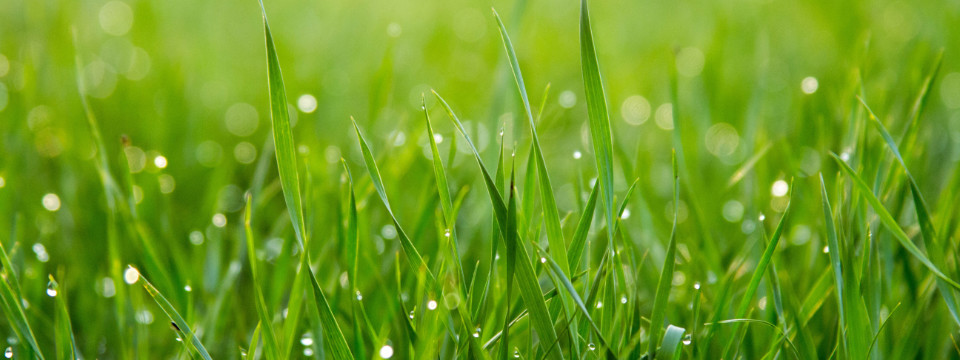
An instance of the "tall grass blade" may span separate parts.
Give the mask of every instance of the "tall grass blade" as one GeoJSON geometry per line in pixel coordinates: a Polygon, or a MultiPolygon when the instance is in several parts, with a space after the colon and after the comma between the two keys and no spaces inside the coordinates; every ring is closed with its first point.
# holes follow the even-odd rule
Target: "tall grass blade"
{"type": "Polygon", "coordinates": [[[613,137],[610,124],[608,109],[590,22],[587,0],[581,0],[580,19],[580,50],[582,71],[586,100],[588,107],[590,129],[598,171],[598,182],[603,200],[607,223],[608,238],[614,239],[613,227],[615,214],[614,210],[613,145],[613,137]]]}
{"type": "MultiPolygon", "coordinates": [[[[139,278],[148,293],[172,322],[174,329],[187,348],[195,352],[204,360],[212,360],[208,352],[186,322],[179,313],[159,291],[140,273],[139,278]]],[[[130,267],[134,271],[138,271],[130,267]]]]}

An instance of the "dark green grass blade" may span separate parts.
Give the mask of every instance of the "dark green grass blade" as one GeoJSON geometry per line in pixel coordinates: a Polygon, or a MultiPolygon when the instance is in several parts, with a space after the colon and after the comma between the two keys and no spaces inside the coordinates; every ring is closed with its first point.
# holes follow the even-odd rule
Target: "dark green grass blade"
{"type": "Polygon", "coordinates": [[[590,22],[587,0],[581,0],[580,19],[580,43],[582,72],[584,83],[585,95],[588,108],[590,129],[598,170],[598,182],[603,200],[607,223],[608,238],[613,239],[614,210],[613,145],[612,135],[608,110],[590,22]]]}
{"type": "Polygon", "coordinates": [[[77,347],[73,329],[66,301],[66,295],[52,275],[49,275],[49,280],[48,291],[52,290],[55,298],[56,315],[55,334],[55,340],[57,352],[57,359],[62,360],[68,359],[72,360],[79,359],[78,355],[79,353],[77,347]]]}
{"type": "Polygon", "coordinates": [[[857,175],[854,170],[835,154],[831,154],[843,172],[852,180],[854,185],[867,200],[883,224],[908,252],[921,262],[925,266],[935,275],[951,286],[956,289],[960,289],[960,284],[950,278],[946,275],[924,255],[922,251],[911,241],[909,237],[885,208],[881,202],[871,190],[870,186],[857,175]]]}
{"type": "MultiPolygon", "coordinates": [[[[531,320],[540,338],[540,344],[547,346],[557,340],[557,335],[543,297],[543,293],[528,254],[518,235],[516,239],[517,281],[521,295],[530,314],[531,320]]],[[[457,129],[469,145],[481,170],[494,210],[495,215],[503,238],[509,240],[512,236],[516,236],[515,232],[508,235],[506,227],[508,221],[508,209],[482,161],[476,147],[468,136],[459,119],[441,96],[434,91],[439,101],[447,111],[457,129]]],[[[562,359],[564,355],[558,350],[552,350],[550,353],[553,359],[562,359]]]]}
{"type": "Polygon", "coordinates": [[[547,231],[547,236],[550,247],[549,251],[559,262],[565,274],[570,275],[567,257],[567,250],[560,224],[560,219],[551,181],[546,167],[537,133],[536,126],[522,75],[515,51],[504,24],[496,10],[492,11],[497,21],[504,47],[508,57],[529,124],[531,132],[533,152],[535,157],[544,219],[547,231]]]}
{"type": "Polygon", "coordinates": [[[187,348],[197,353],[203,360],[212,360],[208,352],[186,322],[179,313],[155,287],[141,274],[139,277],[145,289],[148,293],[172,322],[177,333],[187,348]]]}
{"type": "Polygon", "coordinates": [[[323,327],[325,344],[331,356],[336,359],[353,359],[352,355],[335,318],[310,266],[305,229],[304,211],[302,205],[295,146],[288,111],[284,85],[279,62],[262,1],[261,6],[266,41],[271,114],[275,147],[282,190],[287,208],[290,215],[299,244],[302,249],[300,271],[305,271],[313,291],[312,293],[323,327]]]}
{"type": "MultiPolygon", "coordinates": [[[[503,323],[500,350],[500,354],[501,358],[507,358],[510,350],[510,334],[509,330],[511,313],[509,312],[512,301],[512,291],[516,268],[517,256],[516,256],[518,244],[517,237],[517,208],[515,196],[515,173],[512,169],[508,191],[509,195],[507,215],[504,235],[507,260],[506,298],[507,309],[503,323]]],[[[521,261],[527,261],[524,257],[521,261]]]]}
{"type": "Polygon", "coordinates": [[[272,317],[270,312],[264,299],[263,292],[260,285],[260,275],[257,263],[256,250],[254,236],[251,224],[251,219],[252,197],[248,194],[246,197],[246,204],[244,212],[244,227],[246,238],[247,253],[251,272],[257,313],[261,328],[264,342],[264,353],[268,360],[281,358],[279,345],[277,337],[272,325],[272,317]]]}
{"type": "MultiPolygon", "coordinates": [[[[647,348],[646,352],[648,357],[653,358],[658,346],[658,342],[660,339],[660,334],[663,329],[662,325],[666,316],[666,308],[672,284],[677,246],[676,241],[676,237],[679,206],[675,205],[673,223],[672,229],[663,266],[656,290],[655,298],[651,316],[651,322],[647,348]]],[[[673,151],[672,162],[674,189],[673,204],[679,204],[679,178],[676,152],[673,151]]]]}
{"type": "Polygon", "coordinates": [[[431,283],[433,283],[435,277],[423,260],[420,254],[401,226],[394,213],[390,204],[383,185],[379,170],[368,144],[355,121],[351,118],[356,132],[366,166],[375,188],[378,194],[385,206],[397,230],[398,238],[401,243],[401,247],[415,273],[423,269],[426,273],[431,283]]]}

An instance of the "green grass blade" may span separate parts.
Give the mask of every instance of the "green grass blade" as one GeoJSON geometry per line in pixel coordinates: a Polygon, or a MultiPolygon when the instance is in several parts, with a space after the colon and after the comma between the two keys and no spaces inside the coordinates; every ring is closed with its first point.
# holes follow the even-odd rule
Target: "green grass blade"
{"type": "Polygon", "coordinates": [[[514,48],[508,34],[505,26],[496,10],[492,11],[497,21],[504,47],[508,57],[529,124],[531,132],[533,152],[535,156],[544,220],[547,231],[547,236],[550,247],[549,251],[559,262],[565,274],[570,275],[567,257],[567,250],[560,224],[560,219],[551,181],[545,163],[536,129],[536,125],[528,97],[523,78],[514,48]]]}
{"type": "MultiPolygon", "coordinates": [[[[930,217],[928,207],[916,181],[907,167],[896,142],[863,99],[858,97],[861,103],[867,111],[869,120],[880,133],[886,144],[893,154],[905,173],[914,203],[914,207],[920,227],[922,238],[928,250],[931,262],[939,268],[947,269],[947,265],[942,251],[943,247],[930,217]]],[[[937,286],[956,324],[960,325],[960,316],[958,312],[959,305],[955,292],[941,279],[937,279],[937,286]]],[[[921,108],[916,111],[922,111],[922,104],[925,100],[918,99],[918,104],[921,108]]]]}
{"type": "MultiPolygon", "coordinates": [[[[677,226],[679,207],[675,205],[673,223],[672,229],[663,265],[656,290],[654,304],[652,310],[648,346],[646,353],[649,358],[653,358],[658,347],[658,342],[660,339],[660,334],[663,329],[662,325],[666,316],[666,308],[672,284],[674,271],[676,260],[676,252],[677,248],[676,239],[677,226]]],[[[672,159],[674,194],[673,198],[674,204],[679,204],[679,177],[676,152],[673,152],[672,159]]]]}
{"type": "Polygon", "coordinates": [[[414,272],[418,272],[422,268],[426,273],[431,284],[435,278],[433,274],[422,258],[420,254],[401,226],[393,211],[383,185],[379,170],[368,144],[355,121],[351,118],[356,132],[366,166],[374,186],[378,194],[385,206],[397,230],[398,236],[404,253],[408,259],[414,272]]]}
{"type": "Polygon", "coordinates": [[[585,248],[587,236],[593,220],[596,205],[599,192],[599,186],[595,185],[591,191],[583,212],[579,220],[569,247],[569,252],[570,256],[569,260],[571,269],[578,269],[582,258],[584,254],[583,249],[585,248]]]}
{"type": "Polygon", "coordinates": [[[960,284],[950,278],[946,275],[924,255],[922,251],[911,241],[909,237],[890,214],[863,179],[858,176],[853,169],[835,154],[831,154],[843,172],[852,180],[854,185],[867,200],[883,224],[908,252],[921,262],[925,266],[935,275],[951,286],[956,289],[960,289],[960,284]]]}
{"type": "Polygon", "coordinates": [[[2,272],[4,276],[0,281],[0,299],[3,309],[10,324],[20,342],[28,344],[40,360],[44,358],[32,329],[23,308],[23,298],[18,292],[18,284],[11,286],[9,283],[10,280],[16,281],[16,276],[12,275],[15,271],[11,265],[6,250],[0,241],[0,249],[3,268],[2,272]]]}
{"type": "Polygon", "coordinates": [[[843,268],[840,256],[842,250],[839,245],[835,223],[833,219],[831,206],[829,202],[829,197],[827,193],[822,174],[821,173],[820,178],[821,189],[822,209],[824,218],[826,235],[828,241],[829,255],[831,267],[834,274],[835,284],[837,291],[841,328],[845,328],[847,321],[844,304],[844,287],[842,271],[843,268]]]}
{"type": "MultiPolygon", "coordinates": [[[[771,262],[773,255],[777,248],[785,223],[790,211],[790,203],[788,202],[779,222],[756,267],[752,275],[748,286],[735,313],[735,318],[741,318],[745,317],[753,298],[766,271],[767,265],[771,262]]],[[[725,358],[727,358],[731,347],[733,343],[737,338],[739,333],[739,325],[734,325],[733,337],[727,344],[723,352],[725,358]]],[[[791,181],[791,192],[789,195],[792,199],[793,191],[793,186],[791,181]]]]}
{"type": "MultiPolygon", "coordinates": [[[[512,237],[516,240],[517,280],[521,295],[530,314],[530,318],[540,338],[540,345],[548,345],[556,341],[557,335],[543,297],[543,293],[527,252],[516,232],[508,233],[506,226],[508,222],[508,209],[494,183],[482,162],[479,153],[458,118],[443,98],[434,91],[439,101],[447,111],[457,129],[467,142],[474,155],[483,175],[488,192],[502,236],[508,242],[512,237]]],[[[564,355],[558,350],[549,351],[553,359],[562,359],[564,355]]]]}
{"type": "Polygon", "coordinates": [[[614,209],[613,146],[613,139],[605,95],[588,12],[587,0],[581,0],[580,19],[580,43],[582,72],[586,99],[588,107],[590,129],[598,170],[598,185],[601,191],[607,222],[608,238],[613,239],[614,209]]]}
{"type": "Polygon", "coordinates": [[[57,359],[63,360],[68,359],[72,360],[79,359],[77,347],[73,329],[66,301],[67,301],[65,292],[60,288],[59,284],[52,275],[49,275],[48,295],[52,294],[55,298],[55,316],[56,320],[55,329],[55,340],[57,352],[57,359]]]}
{"type": "MultiPolygon", "coordinates": [[[[208,352],[186,322],[179,313],[155,287],[140,273],[139,278],[148,293],[168,317],[171,321],[178,336],[189,349],[196,352],[203,360],[212,360],[208,352]]],[[[135,271],[137,270],[130,267],[135,271]]]]}
{"type": "Polygon", "coordinates": [[[796,358],[797,359],[803,359],[793,342],[782,332],[784,331],[774,324],[767,321],[747,318],[748,319],[731,319],[715,322],[717,323],[708,323],[704,325],[725,324],[734,324],[734,328],[739,328],[739,325],[743,323],[750,324],[759,324],[773,329],[789,346],[796,358]]]}
{"type": "Polygon", "coordinates": [[[311,286],[313,298],[323,325],[325,345],[334,359],[353,359],[339,326],[310,266],[305,229],[304,211],[302,205],[295,146],[287,106],[285,90],[278,58],[262,1],[260,3],[263,18],[267,52],[268,74],[271,114],[275,147],[282,190],[287,208],[301,249],[301,258],[300,271],[307,271],[306,275],[311,286]]]}
{"type": "Polygon", "coordinates": [[[257,261],[256,250],[254,236],[251,224],[251,218],[252,196],[248,194],[246,197],[246,204],[244,212],[244,227],[246,238],[247,253],[252,277],[257,314],[262,328],[264,344],[264,352],[268,360],[275,359],[281,359],[279,344],[271,322],[272,317],[270,312],[264,299],[263,292],[260,285],[260,276],[257,261]]]}

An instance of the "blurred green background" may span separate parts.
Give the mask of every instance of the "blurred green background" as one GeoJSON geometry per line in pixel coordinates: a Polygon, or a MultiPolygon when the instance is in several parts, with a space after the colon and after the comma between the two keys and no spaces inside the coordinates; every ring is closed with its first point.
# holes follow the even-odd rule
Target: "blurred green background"
{"type": "MultiPolygon", "coordinates": [[[[66,290],[80,350],[90,358],[114,358],[119,335],[110,298],[121,285],[108,277],[106,202],[93,160],[97,152],[81,105],[76,77],[83,78],[114,169],[131,168],[132,196],[146,236],[121,235],[122,264],[142,265],[143,242],[153,243],[173,279],[159,288],[188,316],[203,324],[201,338],[215,354],[235,356],[257,322],[250,298],[226,294],[250,294],[249,275],[230,266],[242,264],[242,194],[253,186],[259,160],[267,154],[265,190],[254,221],[263,235],[263,259],[273,265],[292,239],[269,146],[270,124],[262,17],[256,1],[112,0],[108,1],[6,0],[0,5],[0,238],[18,269],[30,317],[41,341],[52,341],[52,301],[44,294],[47,273],[56,275],[66,290]],[[131,147],[121,147],[121,135],[129,137],[131,147]]],[[[847,119],[860,108],[853,95],[862,93],[894,134],[902,133],[914,100],[942,48],[944,62],[929,97],[918,144],[906,157],[934,209],[938,192],[951,186],[960,148],[960,1],[752,1],[592,1],[591,14],[617,148],[617,187],[621,195],[634,178],[640,178],[637,200],[631,203],[628,233],[652,257],[638,274],[655,282],[672,216],[670,162],[674,110],[683,124],[685,194],[699,196],[697,209],[687,199],[679,204],[682,237],[697,238],[708,232],[723,264],[729,264],[747,241],[757,235],[757,215],[783,212],[786,201],[773,182],[796,178],[795,217],[789,224],[782,272],[792,274],[800,298],[826,261],[816,174],[823,171],[830,180],[837,171],[828,153],[853,153],[858,129],[847,119]],[[730,180],[754,155],[759,159],[742,181],[730,180]],[[679,104],[671,104],[671,70],[677,68],[679,104]]],[[[348,116],[354,116],[370,140],[398,218],[410,228],[431,226],[422,209],[434,194],[429,145],[419,108],[423,92],[445,155],[454,142],[458,153],[449,167],[454,189],[472,185],[458,224],[465,271],[488,256],[491,214],[473,160],[429,92],[435,88],[459,112],[489,165],[495,164],[500,128],[505,128],[505,151],[525,160],[529,147],[528,132],[490,6],[497,8],[511,32],[532,101],[538,105],[548,82],[551,88],[539,130],[562,216],[579,213],[595,172],[580,70],[578,30],[579,4],[575,1],[303,1],[265,1],[285,78],[296,137],[304,163],[308,215],[321,285],[342,302],[338,240],[342,155],[357,178],[366,174],[348,116]]],[[[371,304],[388,303],[396,296],[378,293],[381,282],[391,280],[396,245],[384,210],[364,179],[360,188],[363,262],[373,270],[365,279],[371,304]]],[[[137,325],[135,347],[172,354],[173,339],[159,311],[140,289],[131,287],[130,307],[137,325]]],[[[285,269],[268,268],[270,303],[282,304],[289,280],[285,269]]],[[[677,288],[722,275],[717,267],[687,265],[677,288]]],[[[437,252],[434,233],[414,240],[426,256],[437,252]]],[[[9,327],[1,327],[0,342],[18,346],[9,327]]],[[[637,296],[652,303],[652,283],[637,296]]],[[[828,355],[832,343],[828,338],[818,349],[828,355]]],[[[687,309],[679,299],[674,314],[687,309]]],[[[689,302],[688,290],[675,296],[689,302]]]]}

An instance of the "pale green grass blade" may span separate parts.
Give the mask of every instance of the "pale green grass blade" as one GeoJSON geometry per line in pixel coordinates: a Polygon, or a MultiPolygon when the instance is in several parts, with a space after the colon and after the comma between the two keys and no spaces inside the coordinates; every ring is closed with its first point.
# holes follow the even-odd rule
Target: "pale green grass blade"
{"type": "Polygon", "coordinates": [[[613,353],[609,343],[603,336],[603,335],[599,328],[590,315],[589,311],[586,307],[569,278],[566,277],[563,273],[557,262],[551,257],[543,253],[543,258],[547,260],[549,267],[556,276],[560,283],[558,286],[563,286],[570,295],[577,307],[586,319],[594,333],[599,340],[606,353],[608,358],[612,357],[616,357],[613,353]]]}
{"type": "MultiPolygon", "coordinates": [[[[511,176],[508,190],[509,195],[507,215],[504,235],[507,260],[506,295],[506,303],[507,307],[501,333],[500,358],[507,358],[511,349],[510,344],[510,332],[509,332],[511,313],[510,312],[510,305],[513,299],[512,292],[516,269],[518,240],[517,242],[517,208],[515,196],[514,171],[511,171],[511,176]]],[[[526,261],[526,258],[522,258],[521,261],[526,261]]],[[[524,247],[520,243],[519,247],[524,247]]]]}
{"type": "Polygon", "coordinates": [[[262,290],[260,284],[260,274],[257,262],[256,249],[253,231],[251,225],[251,218],[252,196],[247,193],[244,214],[244,227],[246,238],[246,245],[248,258],[252,277],[256,307],[264,342],[264,354],[268,360],[275,359],[281,359],[279,344],[274,330],[272,324],[272,317],[270,312],[264,299],[262,290]]]}
{"type": "MultiPolygon", "coordinates": [[[[353,359],[352,355],[335,318],[310,266],[305,228],[304,211],[302,206],[295,146],[287,106],[285,90],[279,62],[262,1],[260,2],[263,19],[267,52],[268,78],[275,150],[284,198],[301,250],[300,272],[307,271],[306,275],[312,288],[312,293],[323,327],[325,344],[334,359],[353,359]]],[[[288,337],[293,334],[287,332],[288,337]]]]}
{"type": "Polygon", "coordinates": [[[56,321],[55,328],[55,340],[57,352],[57,359],[62,360],[68,359],[73,360],[80,358],[67,305],[66,293],[60,288],[59,284],[52,275],[49,275],[49,283],[47,291],[48,295],[52,294],[55,298],[55,317],[56,321]]]}
{"type": "Polygon", "coordinates": [[[587,0],[581,0],[580,19],[580,54],[586,101],[588,106],[590,129],[598,170],[598,182],[603,200],[607,223],[608,238],[613,239],[614,210],[613,141],[606,99],[592,32],[587,4],[587,0]]]}
{"type": "Polygon", "coordinates": [[[536,129],[536,124],[529,101],[523,78],[514,48],[508,34],[505,26],[496,10],[492,11],[497,21],[505,50],[507,54],[530,127],[533,151],[535,157],[544,219],[547,231],[547,236],[550,247],[549,251],[559,262],[565,274],[570,275],[567,257],[567,250],[560,223],[560,219],[552,184],[545,163],[536,129]]]}
{"type": "Polygon", "coordinates": [[[383,185],[379,169],[376,163],[373,155],[366,140],[362,135],[358,125],[351,117],[356,132],[366,166],[374,186],[397,230],[398,236],[404,253],[409,261],[414,272],[425,271],[431,283],[434,281],[435,277],[406,233],[395,216],[383,185]]]}
{"type": "Polygon", "coordinates": [[[886,209],[867,184],[856,174],[854,170],[835,154],[831,154],[843,172],[852,180],[854,185],[867,200],[880,220],[884,225],[909,253],[915,257],[935,275],[951,286],[956,289],[960,289],[960,284],[950,278],[942,272],[923,253],[911,240],[886,209]]]}
{"type": "MultiPolygon", "coordinates": [[[[139,278],[142,283],[144,288],[170,320],[178,336],[183,342],[188,349],[197,353],[203,360],[211,360],[210,355],[186,322],[179,313],[155,287],[140,273],[139,278]]],[[[132,271],[138,271],[131,267],[132,271]]]]}
{"type": "Polygon", "coordinates": [[[664,360],[674,360],[679,359],[682,353],[680,349],[684,335],[685,329],[672,325],[668,325],[666,329],[661,343],[662,345],[656,353],[656,358],[664,360]]]}
{"type": "MultiPolygon", "coordinates": [[[[666,316],[666,308],[672,284],[674,271],[676,260],[676,253],[677,249],[676,238],[678,215],[678,206],[674,206],[674,216],[672,229],[663,265],[656,290],[654,304],[652,310],[649,335],[647,349],[646,353],[649,358],[653,358],[657,349],[664,320],[666,316]]],[[[673,179],[674,191],[673,198],[674,204],[679,204],[679,178],[676,152],[673,152],[672,159],[673,179]]]]}

